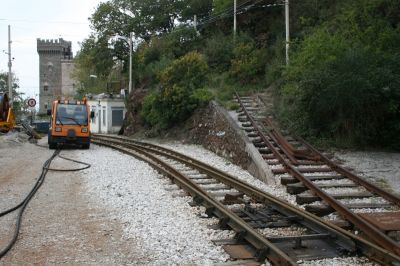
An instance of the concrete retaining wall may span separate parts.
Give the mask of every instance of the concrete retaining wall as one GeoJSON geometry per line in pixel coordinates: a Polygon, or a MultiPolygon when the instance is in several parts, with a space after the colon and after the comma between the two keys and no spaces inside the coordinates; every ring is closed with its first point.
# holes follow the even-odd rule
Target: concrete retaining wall
{"type": "Polygon", "coordinates": [[[195,143],[203,145],[206,148],[224,157],[247,170],[253,175],[268,184],[275,184],[275,180],[270,168],[265,162],[261,155],[248,138],[240,127],[236,119],[237,115],[234,111],[230,112],[227,111],[215,102],[211,102],[208,106],[201,109],[193,116],[190,131],[190,140],[195,143]]]}

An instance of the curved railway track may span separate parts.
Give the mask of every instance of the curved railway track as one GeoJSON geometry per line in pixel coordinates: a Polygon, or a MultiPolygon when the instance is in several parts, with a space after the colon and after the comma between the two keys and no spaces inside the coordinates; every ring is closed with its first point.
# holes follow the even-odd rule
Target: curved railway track
{"type": "Polygon", "coordinates": [[[235,231],[235,237],[221,242],[226,250],[233,258],[239,253],[246,253],[246,258],[262,262],[267,259],[275,265],[296,265],[298,260],[309,260],[345,256],[363,255],[382,264],[400,264],[400,257],[380,247],[331,224],[325,222],[320,218],[260,190],[234,177],[195,159],[156,145],[135,141],[130,139],[113,136],[95,135],[93,139],[93,143],[113,148],[147,162],[161,173],[169,178],[193,197],[193,204],[205,206],[207,216],[216,216],[219,220],[218,226],[222,229],[235,231]]]}
{"type": "Polygon", "coordinates": [[[384,248],[400,256],[400,247],[399,243],[387,235],[384,231],[400,231],[400,198],[378,187],[337,164],[329,159],[302,139],[298,137],[284,136],[274,124],[270,117],[263,113],[264,109],[263,102],[260,97],[240,97],[237,93],[235,99],[240,107],[238,111],[238,120],[247,135],[258,149],[266,162],[272,169],[272,173],[280,176],[281,183],[286,186],[288,192],[296,195],[296,201],[300,204],[306,204],[305,209],[320,216],[324,216],[336,212],[338,216],[347,221],[346,226],[351,229],[361,231],[364,236],[384,248]],[[368,213],[361,213],[362,210],[376,210],[368,213]]]}

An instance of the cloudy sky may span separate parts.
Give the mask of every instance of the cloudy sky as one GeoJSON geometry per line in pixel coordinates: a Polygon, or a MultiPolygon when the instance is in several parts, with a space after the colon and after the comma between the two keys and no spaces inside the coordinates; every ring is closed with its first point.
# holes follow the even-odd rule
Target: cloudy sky
{"type": "Polygon", "coordinates": [[[8,49],[8,25],[11,25],[12,57],[14,57],[12,69],[19,80],[20,90],[18,91],[26,93],[26,96],[38,98],[35,94],[38,94],[39,80],[39,57],[37,53],[36,38],[47,39],[55,39],[62,38],[72,42],[72,48],[75,55],[81,41],[88,36],[91,32],[88,19],[100,2],[105,2],[105,0],[67,0],[62,1],[58,0],[10,0],[8,1],[1,1],[0,16],[0,72],[8,71],[8,55],[5,53],[8,49]]]}

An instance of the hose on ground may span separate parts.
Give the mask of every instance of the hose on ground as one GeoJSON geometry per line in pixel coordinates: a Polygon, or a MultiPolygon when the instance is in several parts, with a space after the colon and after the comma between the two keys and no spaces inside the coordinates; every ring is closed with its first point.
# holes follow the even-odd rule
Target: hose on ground
{"type": "Polygon", "coordinates": [[[90,167],[91,165],[87,163],[71,159],[60,155],[61,149],[56,149],[49,159],[45,161],[43,165],[41,174],[33,187],[24,200],[17,205],[7,210],[0,213],[0,217],[4,216],[14,211],[19,209],[18,216],[17,215],[16,225],[13,237],[9,243],[4,249],[0,251],[0,259],[2,259],[14,245],[17,241],[21,225],[22,220],[22,216],[28,204],[38,190],[44,182],[46,175],[48,171],[64,171],[62,172],[71,171],[78,171],[86,169],[90,167]],[[82,168],[66,169],[60,169],[50,168],[51,163],[57,156],[65,160],[71,161],[76,163],[86,165],[82,168]]]}

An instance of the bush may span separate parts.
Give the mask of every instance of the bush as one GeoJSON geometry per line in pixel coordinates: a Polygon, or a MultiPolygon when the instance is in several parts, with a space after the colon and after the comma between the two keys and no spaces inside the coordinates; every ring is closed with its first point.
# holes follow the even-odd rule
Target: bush
{"type": "Polygon", "coordinates": [[[231,61],[231,66],[229,72],[231,78],[236,81],[242,84],[246,84],[249,83],[254,84],[259,82],[264,79],[265,69],[266,56],[265,49],[257,49],[254,41],[246,36],[242,36],[238,38],[233,53],[233,58],[231,61]]]}
{"type": "Polygon", "coordinates": [[[192,28],[188,28],[183,26],[168,34],[160,36],[155,36],[147,42],[143,42],[134,54],[134,64],[135,72],[134,70],[135,78],[140,82],[145,81],[147,85],[154,85],[159,83],[160,74],[165,68],[171,64],[173,60],[184,55],[189,51],[193,49],[194,44],[197,39],[196,33],[192,28]]]}
{"type": "MultiPolygon", "coordinates": [[[[400,66],[399,62],[400,54],[385,54],[380,49],[376,49],[356,38],[350,39],[345,34],[339,33],[333,34],[323,29],[319,29],[305,39],[292,58],[291,63],[284,74],[285,85],[281,89],[281,93],[284,104],[281,110],[284,118],[293,121],[294,128],[301,132],[322,138],[338,138],[343,143],[362,145],[370,144],[400,147],[400,140],[393,136],[400,134],[399,128],[400,122],[400,66]]],[[[358,32],[356,35],[365,37],[366,32],[358,32]]]]}
{"type": "Polygon", "coordinates": [[[204,58],[198,52],[191,52],[176,60],[167,68],[161,72],[160,77],[162,88],[158,91],[154,92],[150,94],[145,98],[141,115],[146,123],[152,126],[164,129],[168,128],[179,122],[183,121],[188,118],[197,107],[207,102],[211,99],[211,94],[206,90],[202,88],[206,81],[206,77],[208,68],[204,58]]]}
{"type": "Polygon", "coordinates": [[[221,33],[214,35],[207,40],[205,48],[204,53],[207,59],[208,65],[212,68],[214,68],[219,71],[225,71],[229,69],[233,55],[233,44],[231,35],[225,36],[221,33]]]}
{"type": "Polygon", "coordinates": [[[184,56],[174,61],[170,66],[160,73],[160,80],[163,87],[170,87],[174,85],[178,85],[190,91],[199,88],[203,87],[206,82],[208,67],[206,62],[203,56],[197,52],[189,52],[184,56]]]}

